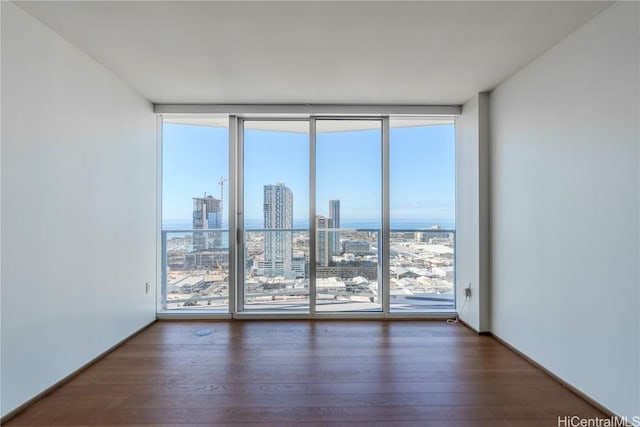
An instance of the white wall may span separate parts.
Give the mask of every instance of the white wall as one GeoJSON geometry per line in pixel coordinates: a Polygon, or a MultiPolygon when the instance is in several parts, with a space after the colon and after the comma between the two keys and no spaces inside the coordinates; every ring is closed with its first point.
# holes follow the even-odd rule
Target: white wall
{"type": "Polygon", "coordinates": [[[628,2],[613,5],[497,88],[491,98],[492,228],[492,332],[618,415],[640,415],[639,373],[639,255],[640,196],[639,153],[639,88],[638,3],[628,2]]]}
{"type": "Polygon", "coordinates": [[[489,160],[489,95],[481,92],[463,105],[461,114],[456,123],[456,295],[457,309],[460,319],[478,332],[486,332],[490,331],[489,292],[489,160]],[[467,299],[464,292],[467,287],[471,287],[471,297],[467,299]]]}
{"type": "Polygon", "coordinates": [[[10,3],[2,1],[2,135],[1,174],[2,263],[1,412],[5,415],[151,321],[155,319],[155,296],[145,293],[145,281],[155,290],[156,193],[155,180],[155,119],[151,105],[129,89],[111,73],[10,3]]]}

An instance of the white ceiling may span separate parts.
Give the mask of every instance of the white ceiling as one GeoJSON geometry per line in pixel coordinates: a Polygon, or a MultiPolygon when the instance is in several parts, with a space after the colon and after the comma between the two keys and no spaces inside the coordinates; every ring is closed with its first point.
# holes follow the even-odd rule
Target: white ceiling
{"type": "Polygon", "coordinates": [[[304,103],[461,104],[478,92],[491,89],[607,7],[611,3],[588,1],[497,2],[301,1],[294,2],[146,1],[16,1],[17,5],[111,70],[139,93],[155,103],[304,103]]]}

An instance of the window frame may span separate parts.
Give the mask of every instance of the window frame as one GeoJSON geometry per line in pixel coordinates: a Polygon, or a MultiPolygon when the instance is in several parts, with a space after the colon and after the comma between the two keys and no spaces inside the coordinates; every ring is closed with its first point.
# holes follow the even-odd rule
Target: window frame
{"type": "Polygon", "coordinates": [[[446,318],[456,313],[456,259],[455,240],[453,258],[454,271],[453,284],[453,306],[449,309],[432,309],[428,311],[414,311],[400,312],[391,310],[390,295],[390,238],[391,234],[390,223],[390,119],[397,117],[428,117],[452,121],[455,128],[455,120],[460,111],[460,106],[323,106],[283,106],[266,105],[258,106],[238,105],[194,106],[156,105],[155,110],[158,115],[158,222],[159,236],[157,248],[159,266],[157,312],[157,317],[174,319],[187,318],[235,318],[239,319],[260,318],[282,319],[303,318],[446,318]],[[229,264],[228,311],[166,309],[166,252],[164,247],[166,232],[162,226],[162,139],[164,114],[172,116],[176,113],[187,116],[199,116],[203,114],[224,114],[228,116],[229,144],[228,216],[229,234],[229,264]],[[244,124],[248,121],[308,121],[309,127],[309,311],[304,313],[296,312],[260,312],[244,310],[244,201],[243,187],[244,181],[244,124]],[[315,222],[316,204],[316,123],[320,120],[373,120],[381,122],[381,186],[382,218],[378,268],[382,270],[379,276],[382,302],[380,311],[339,311],[317,312],[316,307],[316,245],[317,231],[315,222]]]}

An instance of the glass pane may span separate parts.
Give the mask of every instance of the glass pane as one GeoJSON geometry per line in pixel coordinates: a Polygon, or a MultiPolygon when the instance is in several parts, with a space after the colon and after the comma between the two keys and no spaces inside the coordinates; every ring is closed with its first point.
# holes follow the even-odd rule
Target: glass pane
{"type": "Polygon", "coordinates": [[[165,232],[166,285],[165,302],[165,309],[202,309],[228,311],[229,304],[228,289],[229,266],[228,231],[196,231],[192,232],[165,232]],[[207,245],[206,249],[197,247],[199,240],[207,245]]]}
{"type": "Polygon", "coordinates": [[[245,258],[244,309],[264,311],[308,311],[309,299],[308,265],[309,249],[309,123],[305,121],[246,121],[244,132],[244,198],[245,258]]]}
{"type": "Polygon", "coordinates": [[[164,309],[207,309],[228,312],[229,243],[228,218],[228,200],[224,197],[228,179],[229,145],[228,118],[183,117],[174,119],[165,117],[163,125],[163,169],[162,214],[164,273],[162,287],[164,309]]]}
{"type": "Polygon", "coordinates": [[[454,308],[455,188],[455,128],[452,120],[406,119],[390,119],[390,128],[390,307],[391,311],[428,311],[454,308]]]}
{"type": "Polygon", "coordinates": [[[316,127],[316,294],[316,310],[320,312],[327,311],[381,311],[380,251],[381,219],[381,169],[381,120],[318,120],[316,127]]]}

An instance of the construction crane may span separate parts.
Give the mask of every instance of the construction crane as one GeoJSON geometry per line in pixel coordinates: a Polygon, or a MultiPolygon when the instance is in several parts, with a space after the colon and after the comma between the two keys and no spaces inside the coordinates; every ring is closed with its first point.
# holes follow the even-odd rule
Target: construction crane
{"type": "Polygon", "coordinates": [[[221,209],[223,205],[223,195],[224,191],[223,190],[224,186],[224,182],[228,181],[228,178],[220,177],[218,183],[220,186],[220,199],[221,209]]]}

